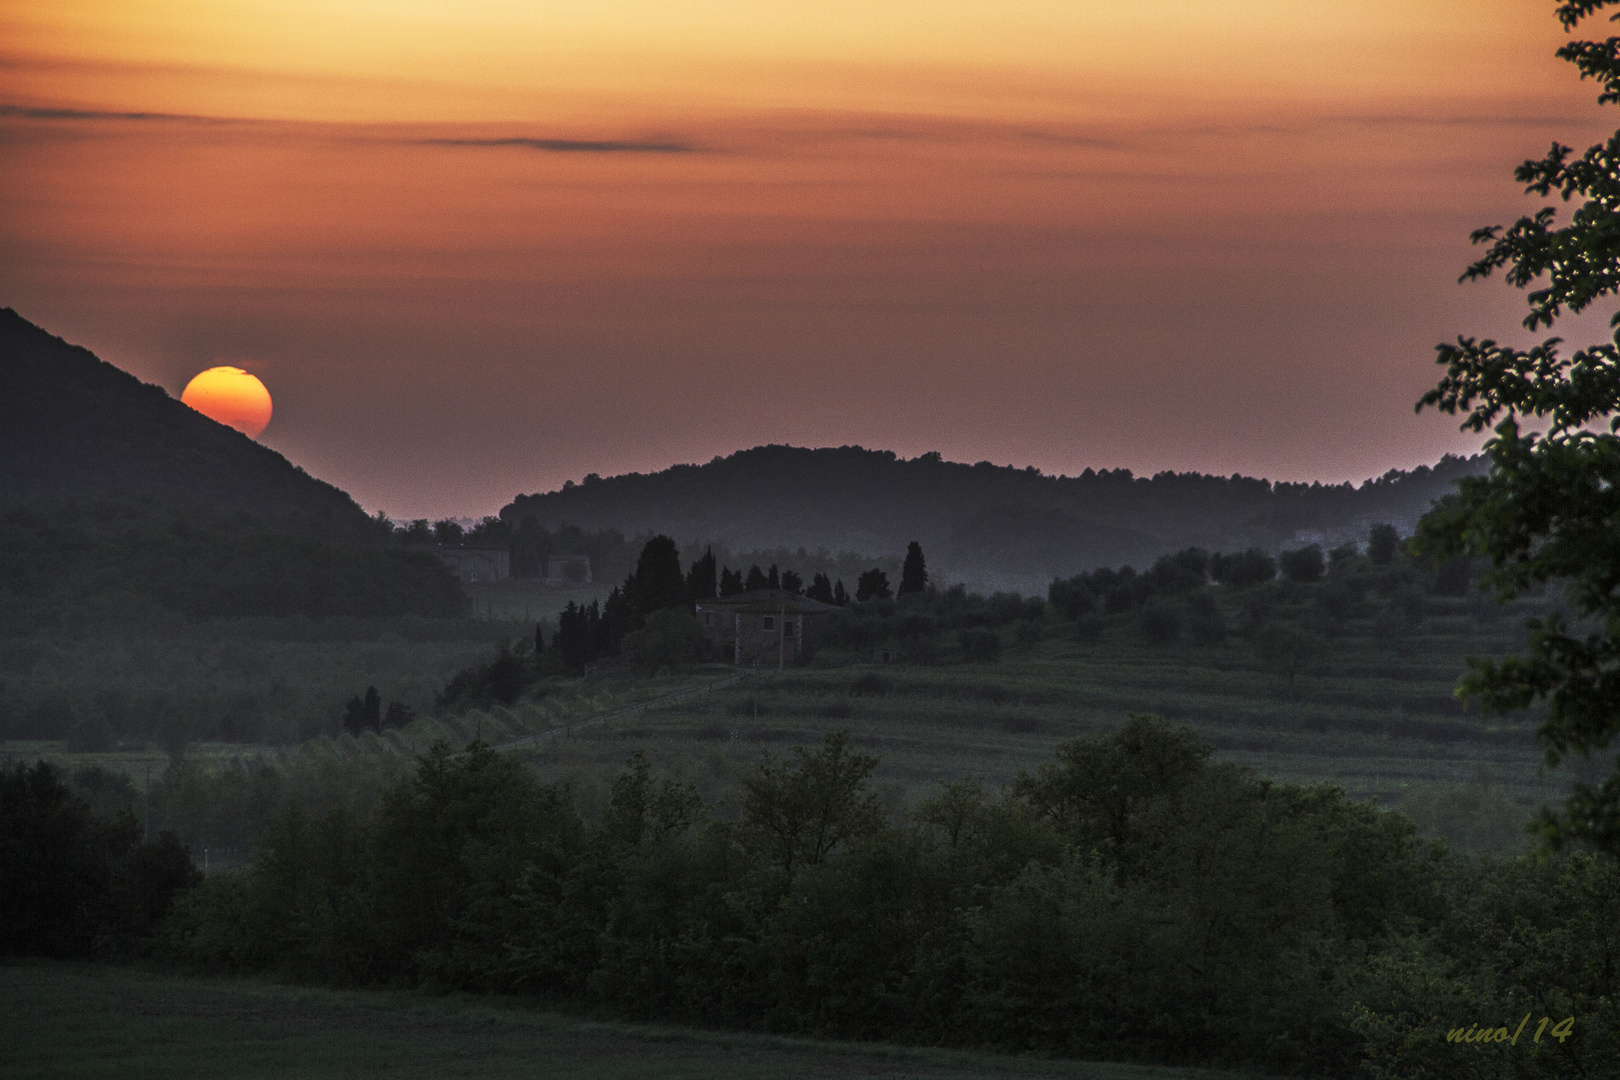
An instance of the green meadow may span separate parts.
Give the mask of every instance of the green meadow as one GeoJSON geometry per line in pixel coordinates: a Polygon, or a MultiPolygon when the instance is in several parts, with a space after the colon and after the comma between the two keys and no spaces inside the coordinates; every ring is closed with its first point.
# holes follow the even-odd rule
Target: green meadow
{"type": "Polygon", "coordinates": [[[602,1080],[649,1076],[679,1080],[776,1080],[780,1078],[863,1077],[926,1080],[1012,1080],[1240,1080],[1252,1073],[1048,1060],[882,1045],[842,1043],[603,1021],[546,1011],[521,1000],[412,992],[345,992],[256,982],[179,978],[132,968],[81,964],[19,963],[0,967],[0,1077],[91,1080],[361,1080],[365,1078],[602,1080]]]}
{"type": "Polygon", "coordinates": [[[1149,641],[1135,611],[1065,620],[1050,605],[1037,629],[1002,625],[1000,656],[992,662],[959,662],[944,632],[926,662],[870,663],[869,650],[826,647],[810,667],[754,669],[733,686],[660,704],[660,699],[737,674],[726,664],[595,679],[547,678],[509,705],[434,712],[435,693],[456,670],[492,656],[499,644],[526,643],[524,623],[471,621],[440,628],[411,620],[350,626],[222,624],[209,633],[131,640],[13,642],[8,653],[12,706],[49,719],[65,737],[12,739],[0,748],[12,760],[48,759],[71,771],[94,765],[130,780],[103,798],[146,814],[148,781],[157,786],[153,823],[236,862],[247,857],[268,793],[244,794],[250,773],[313,806],[360,805],[436,740],[501,744],[541,736],[515,749],[547,780],[567,783],[586,812],[599,805],[630,752],[641,748],[668,775],[694,784],[711,803],[734,794],[738,777],[762,759],[841,727],[881,762],[873,781],[896,816],[943,782],[971,775],[996,788],[1044,760],[1062,740],[1112,729],[1133,713],[1153,713],[1189,727],[1219,755],[1275,780],[1338,783],[1353,797],[1401,809],[1457,848],[1508,853],[1525,849],[1524,823],[1539,805],[1558,801],[1587,763],[1546,770],[1533,738],[1535,716],[1482,719],[1451,694],[1469,658],[1517,651],[1525,619],[1550,606],[1534,598],[1502,608],[1476,597],[1422,596],[1420,603],[1370,596],[1335,618],[1320,611],[1320,587],[1276,582],[1259,590],[1212,590],[1229,633],[1216,643],[1149,641]],[[340,729],[343,703],[368,685],[414,712],[405,727],[353,737],[340,729]],[[84,718],[102,708],[121,713],[120,728],[145,730],[146,738],[86,740],[84,718]],[[1264,626],[1303,627],[1307,648],[1287,664],[1269,655],[1264,626]]]}

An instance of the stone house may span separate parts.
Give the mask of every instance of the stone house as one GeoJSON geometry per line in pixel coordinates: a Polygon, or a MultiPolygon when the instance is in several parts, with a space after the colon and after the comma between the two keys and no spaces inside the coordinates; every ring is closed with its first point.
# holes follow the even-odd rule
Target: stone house
{"type": "Polygon", "coordinates": [[[410,550],[423,551],[432,554],[454,570],[461,581],[468,582],[492,582],[504,580],[510,577],[510,553],[508,549],[496,547],[475,547],[459,545],[434,545],[430,546],[413,546],[410,550]]]}
{"type": "Polygon", "coordinates": [[[718,654],[738,664],[775,665],[779,667],[808,662],[822,643],[830,617],[844,609],[778,589],[762,589],[729,596],[699,600],[696,604],[696,618],[718,654]]]}

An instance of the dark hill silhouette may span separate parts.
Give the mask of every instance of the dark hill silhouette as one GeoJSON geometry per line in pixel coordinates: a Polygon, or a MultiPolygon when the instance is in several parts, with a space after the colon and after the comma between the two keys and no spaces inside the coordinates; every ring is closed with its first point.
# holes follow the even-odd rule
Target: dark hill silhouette
{"type": "Polygon", "coordinates": [[[388,526],[371,520],[345,492],[306,473],[272,450],[30,323],[9,308],[0,310],[0,552],[0,633],[20,634],[121,624],[148,628],[168,617],[457,615],[467,603],[453,574],[432,556],[406,553],[388,526]]]}
{"type": "Polygon", "coordinates": [[[304,472],[278,453],[188,407],[157,386],[150,385],[25,320],[10,308],[0,309],[0,501],[32,503],[107,496],[152,498],[168,503],[250,513],[270,524],[296,516],[330,530],[355,532],[367,528],[367,516],[345,492],[304,472]]]}
{"type": "Polygon", "coordinates": [[[1360,485],[1274,484],[1262,479],[1167,472],[1140,478],[1123,469],[1056,478],[1028,469],[946,462],[936,453],[911,459],[854,446],[814,449],[772,445],[739,452],[703,465],[677,465],[658,473],[596,478],[549,493],[519,496],[500,513],[514,527],[530,516],[547,529],[566,523],[589,529],[615,528],[630,533],[662,532],[685,540],[715,541],[736,550],[802,547],[882,555],[903,552],[909,540],[921,541],[936,577],[998,587],[1042,588],[1053,577],[1126,562],[1142,567],[1161,554],[1195,544],[1215,550],[1272,549],[1313,538],[1332,543],[1364,538],[1373,521],[1390,521],[1406,533],[1434,499],[1451,490],[1457,477],[1484,469],[1481,459],[1445,458],[1435,467],[1393,472],[1360,485]]]}

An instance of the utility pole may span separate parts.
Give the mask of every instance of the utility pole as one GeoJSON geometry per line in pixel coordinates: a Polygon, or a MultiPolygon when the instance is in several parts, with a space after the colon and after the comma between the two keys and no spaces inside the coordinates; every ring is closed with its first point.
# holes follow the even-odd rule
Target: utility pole
{"type": "Polygon", "coordinates": [[[150,841],[151,805],[150,793],[151,783],[151,765],[149,761],[146,765],[146,781],[144,791],[145,812],[144,817],[144,841],[150,841]]]}
{"type": "Polygon", "coordinates": [[[785,639],[786,635],[785,612],[785,601],[779,608],[779,673],[783,670],[785,661],[785,639]]]}

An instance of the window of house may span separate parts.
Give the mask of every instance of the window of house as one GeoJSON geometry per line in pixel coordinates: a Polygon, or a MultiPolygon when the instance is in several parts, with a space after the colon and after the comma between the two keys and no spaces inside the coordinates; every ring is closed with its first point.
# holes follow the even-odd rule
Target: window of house
{"type": "Polygon", "coordinates": [[[712,612],[704,612],[704,624],[708,626],[712,626],[714,617],[712,612]]]}
{"type": "Polygon", "coordinates": [[[763,616],[763,629],[767,631],[773,630],[775,628],[774,617],[770,616],[763,616]]]}

